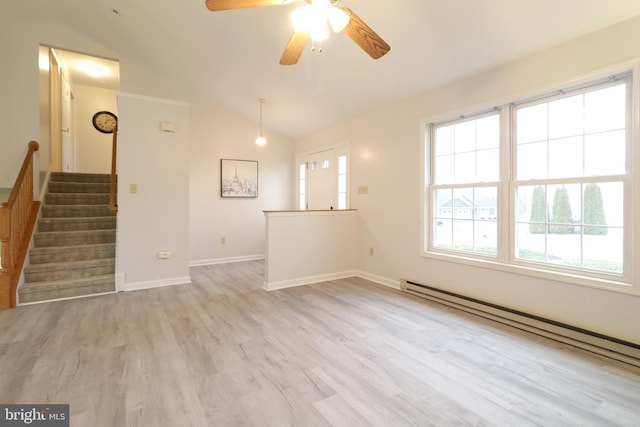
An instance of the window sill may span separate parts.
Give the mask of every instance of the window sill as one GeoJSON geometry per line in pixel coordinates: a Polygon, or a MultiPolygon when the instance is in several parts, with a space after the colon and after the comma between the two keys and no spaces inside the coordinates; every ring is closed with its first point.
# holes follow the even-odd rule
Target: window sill
{"type": "Polygon", "coordinates": [[[636,296],[640,296],[640,289],[634,286],[630,283],[622,280],[608,279],[556,271],[537,266],[511,263],[513,264],[509,264],[491,259],[483,259],[468,257],[461,254],[452,254],[440,252],[426,252],[422,251],[420,257],[441,261],[467,265],[475,267],[499,271],[547,280],[619,293],[636,296]]]}

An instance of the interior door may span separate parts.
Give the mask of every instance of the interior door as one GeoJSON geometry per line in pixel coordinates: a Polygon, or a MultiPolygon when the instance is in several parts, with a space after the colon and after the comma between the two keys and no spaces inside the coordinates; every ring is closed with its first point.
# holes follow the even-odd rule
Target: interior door
{"type": "Polygon", "coordinates": [[[334,149],[324,151],[308,155],[307,184],[307,204],[309,210],[332,209],[337,209],[337,161],[334,149]]]}

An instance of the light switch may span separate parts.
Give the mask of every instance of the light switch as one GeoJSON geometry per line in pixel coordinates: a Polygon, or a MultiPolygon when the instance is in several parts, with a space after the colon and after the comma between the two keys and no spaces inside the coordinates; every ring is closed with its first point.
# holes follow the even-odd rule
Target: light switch
{"type": "Polygon", "coordinates": [[[176,131],[176,127],[175,123],[167,122],[160,122],[160,130],[164,132],[169,132],[173,133],[176,131]]]}
{"type": "Polygon", "coordinates": [[[358,189],[358,194],[364,195],[368,194],[368,186],[359,186],[358,189]]]}
{"type": "Polygon", "coordinates": [[[130,184],[130,193],[132,194],[136,194],[137,192],[137,184],[130,184]]]}

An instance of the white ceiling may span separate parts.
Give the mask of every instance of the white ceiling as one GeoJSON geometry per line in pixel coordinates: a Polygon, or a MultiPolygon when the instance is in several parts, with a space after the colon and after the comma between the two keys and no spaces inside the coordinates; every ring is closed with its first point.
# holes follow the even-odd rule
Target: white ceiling
{"type": "Polygon", "coordinates": [[[55,53],[61,65],[69,74],[73,83],[82,85],[95,86],[107,89],[115,90],[119,90],[119,62],[114,60],[92,56],[62,49],[54,48],[55,53]]]}
{"type": "Polygon", "coordinates": [[[550,47],[640,14],[640,0],[342,0],[341,5],[351,9],[391,45],[391,51],[379,60],[373,60],[344,34],[333,34],[324,44],[322,53],[305,51],[296,66],[280,66],[278,61],[291,33],[289,15],[297,4],[215,12],[207,11],[203,0],[31,0],[27,1],[2,1],[0,15],[7,17],[20,13],[58,19],[71,28],[127,57],[138,58],[149,67],[188,87],[194,92],[256,121],[259,113],[258,97],[265,97],[264,114],[265,127],[294,138],[405,99],[411,98],[432,88],[550,47]]]}

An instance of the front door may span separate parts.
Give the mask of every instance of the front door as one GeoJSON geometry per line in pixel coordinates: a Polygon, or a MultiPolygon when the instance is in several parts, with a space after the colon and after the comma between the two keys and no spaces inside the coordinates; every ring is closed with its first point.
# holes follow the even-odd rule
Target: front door
{"type": "Polygon", "coordinates": [[[333,209],[337,209],[337,160],[334,148],[324,151],[308,155],[307,172],[307,205],[309,210],[333,209]]]}

